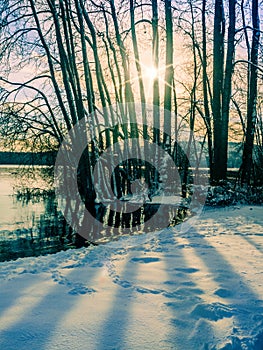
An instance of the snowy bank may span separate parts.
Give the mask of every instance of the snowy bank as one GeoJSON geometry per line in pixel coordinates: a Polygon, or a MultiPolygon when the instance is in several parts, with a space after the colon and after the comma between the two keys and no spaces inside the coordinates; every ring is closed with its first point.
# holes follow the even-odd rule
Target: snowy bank
{"type": "Polygon", "coordinates": [[[20,350],[37,349],[44,350],[71,349],[99,350],[110,349],[159,349],[195,350],[200,349],[240,349],[263,350],[263,211],[261,206],[243,206],[216,209],[206,209],[194,226],[184,234],[180,230],[180,225],[152,234],[122,238],[118,241],[99,246],[66,251],[52,255],[35,258],[26,258],[0,264],[1,287],[0,292],[0,350],[20,350]]]}

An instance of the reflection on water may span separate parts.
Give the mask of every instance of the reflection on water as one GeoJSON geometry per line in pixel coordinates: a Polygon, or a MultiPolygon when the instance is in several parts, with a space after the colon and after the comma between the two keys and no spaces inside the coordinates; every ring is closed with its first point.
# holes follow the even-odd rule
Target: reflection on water
{"type": "Polygon", "coordinates": [[[41,254],[52,253],[69,247],[72,241],[72,236],[70,228],[67,225],[61,213],[57,211],[56,204],[52,195],[44,196],[34,196],[31,198],[24,196],[18,197],[14,195],[14,188],[24,186],[23,180],[28,187],[42,189],[42,187],[48,185],[42,178],[32,177],[22,176],[24,171],[17,167],[0,167],[0,261],[8,260],[28,256],[36,256],[41,254]]]}
{"type": "Polygon", "coordinates": [[[163,228],[163,222],[174,226],[186,213],[178,211],[178,207],[170,204],[162,205],[160,212],[158,203],[145,204],[131,213],[122,213],[111,210],[109,206],[96,204],[87,208],[95,220],[90,220],[87,228],[88,232],[86,239],[74,234],[66,222],[62,214],[58,209],[56,200],[53,190],[49,191],[52,176],[48,168],[42,167],[35,169],[31,176],[28,168],[25,174],[23,169],[12,166],[0,167],[0,261],[11,260],[21,257],[34,256],[57,252],[61,250],[87,245],[91,242],[101,243],[118,238],[125,227],[128,234],[154,231],[163,228]],[[14,195],[14,187],[21,195],[14,195]],[[102,226],[97,224],[101,222],[102,226]]]}
{"type": "Polygon", "coordinates": [[[182,221],[187,213],[186,209],[177,205],[171,204],[143,203],[138,210],[138,206],[135,202],[134,204],[129,204],[130,211],[134,205],[134,210],[130,212],[121,212],[116,210],[108,205],[101,204],[87,207],[88,211],[96,220],[89,220],[83,225],[88,233],[82,232],[88,240],[100,243],[118,239],[120,236],[127,235],[135,235],[157,231],[166,227],[175,225],[182,221]],[[101,225],[98,224],[99,221],[101,225]]]}

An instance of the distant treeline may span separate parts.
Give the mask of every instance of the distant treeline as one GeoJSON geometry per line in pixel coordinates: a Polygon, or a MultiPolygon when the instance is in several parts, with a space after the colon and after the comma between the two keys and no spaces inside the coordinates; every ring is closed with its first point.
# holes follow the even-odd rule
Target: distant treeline
{"type": "MultiPolygon", "coordinates": [[[[54,165],[56,160],[57,152],[55,151],[48,152],[0,152],[0,164],[21,165],[54,165]]],[[[229,142],[228,157],[228,168],[239,168],[241,164],[242,150],[242,143],[229,142]]],[[[203,160],[200,164],[200,167],[208,167],[208,158],[207,163],[203,160]]]]}
{"type": "Polygon", "coordinates": [[[0,164],[15,165],[54,165],[56,157],[56,152],[52,151],[48,152],[35,152],[37,153],[29,152],[0,152],[0,164]]]}

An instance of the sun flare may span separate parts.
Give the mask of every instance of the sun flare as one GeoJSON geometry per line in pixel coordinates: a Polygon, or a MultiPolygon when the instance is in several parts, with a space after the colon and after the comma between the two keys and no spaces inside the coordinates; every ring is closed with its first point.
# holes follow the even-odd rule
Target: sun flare
{"type": "Polygon", "coordinates": [[[147,66],[149,67],[145,67],[145,76],[149,79],[154,80],[158,75],[158,71],[155,67],[151,66],[147,66]]]}

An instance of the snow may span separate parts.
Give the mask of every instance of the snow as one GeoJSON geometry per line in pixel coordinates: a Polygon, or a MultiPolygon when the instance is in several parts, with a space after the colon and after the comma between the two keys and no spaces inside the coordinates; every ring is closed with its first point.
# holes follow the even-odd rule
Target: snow
{"type": "Polygon", "coordinates": [[[0,264],[1,287],[0,292],[0,350],[57,349],[86,349],[90,350],[119,349],[176,349],[180,350],[203,349],[236,349],[263,350],[263,222],[262,207],[245,205],[222,208],[206,208],[198,220],[188,231],[182,230],[180,225],[147,235],[123,237],[117,241],[94,247],[71,250],[37,258],[25,258],[0,264]]]}

